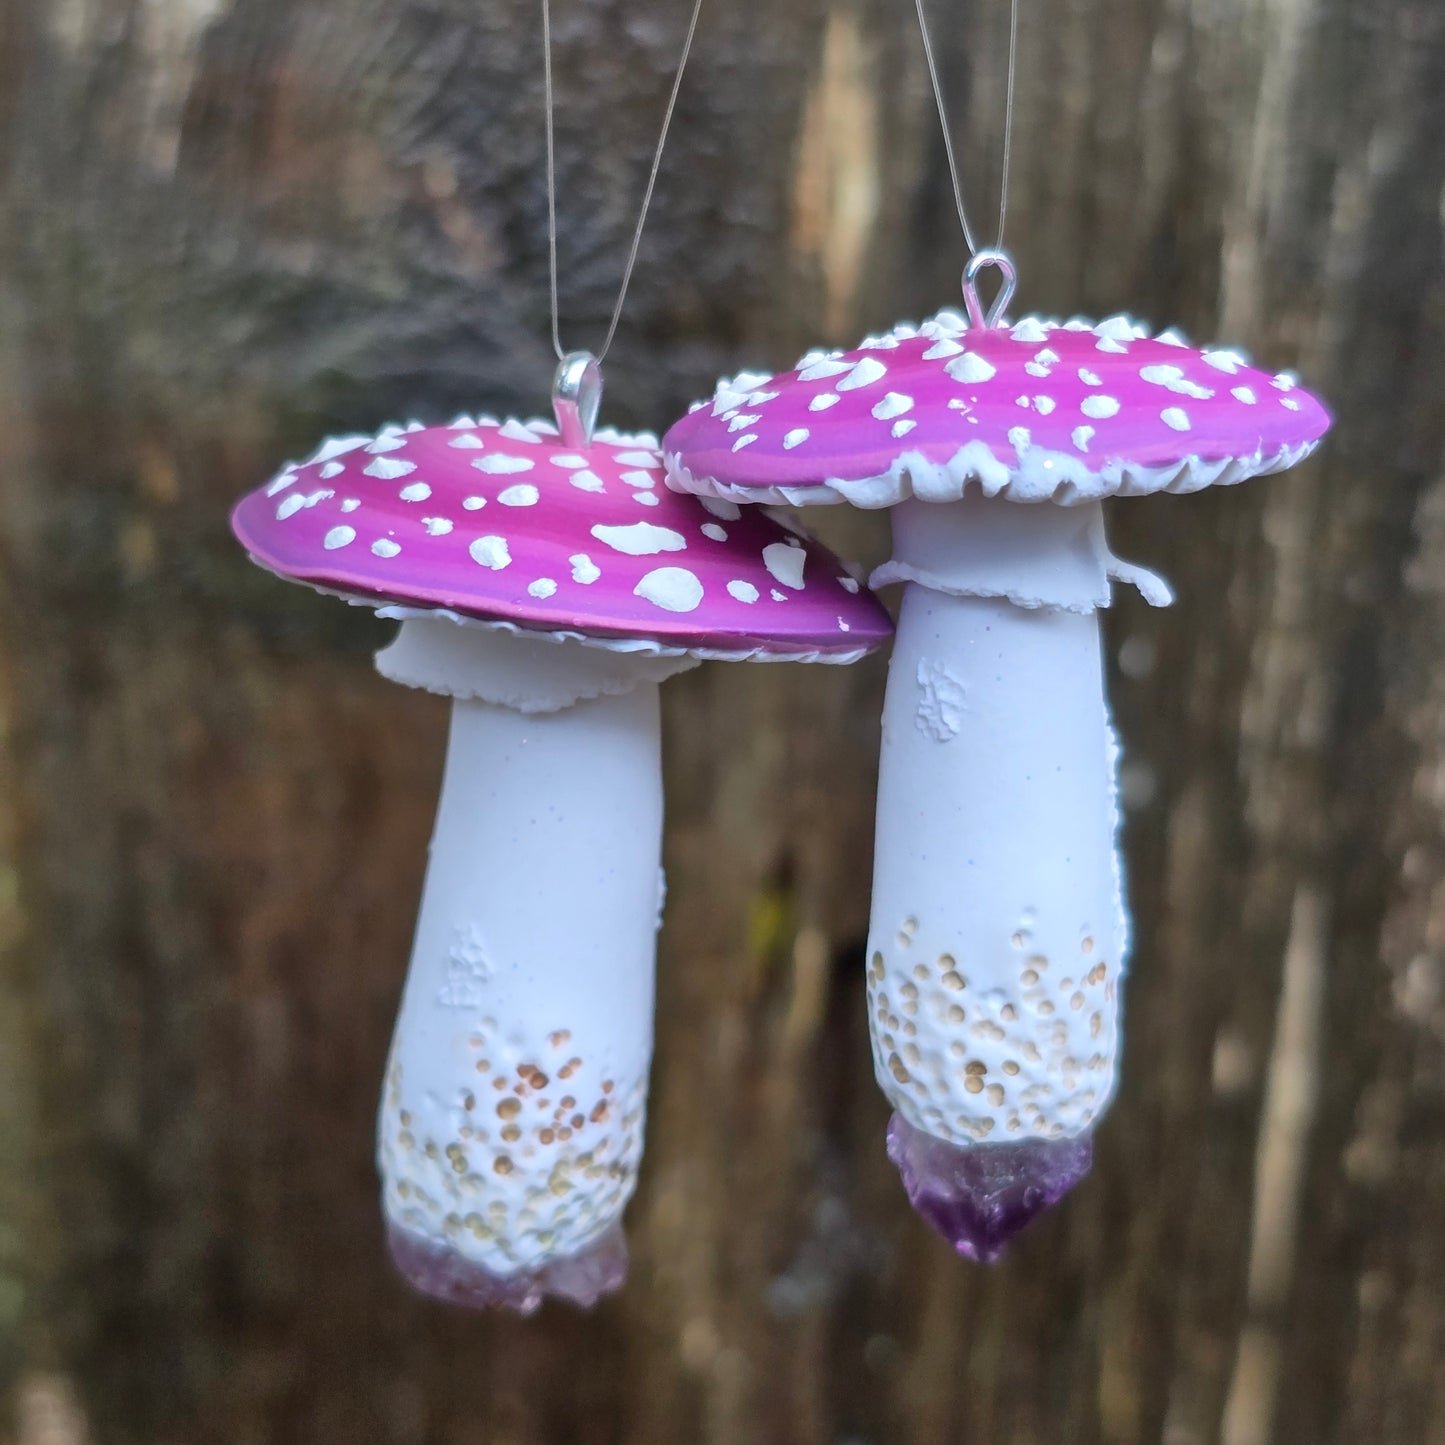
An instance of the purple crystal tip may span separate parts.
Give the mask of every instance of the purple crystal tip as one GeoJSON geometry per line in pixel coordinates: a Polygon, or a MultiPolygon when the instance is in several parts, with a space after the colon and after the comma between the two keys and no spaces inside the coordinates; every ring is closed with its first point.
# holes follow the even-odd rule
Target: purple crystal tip
{"type": "Polygon", "coordinates": [[[888,1126],[887,1152],[898,1169],[913,1208],[965,1258],[988,1263],[1001,1257],[1010,1241],[1039,1214],[1054,1205],[1089,1172],[1092,1162],[1092,1133],[1068,1139],[954,1145],[922,1132],[895,1113],[888,1126]]]}
{"type": "Polygon", "coordinates": [[[547,1297],[561,1299],[586,1310],[593,1307],[601,1297],[619,1290],[627,1277],[628,1249],[620,1220],[615,1222],[581,1253],[553,1260],[541,1267],[504,1276],[493,1273],[450,1248],[431,1243],[393,1225],[388,1228],[388,1243],[395,1267],[414,1288],[437,1299],[471,1309],[507,1309],[526,1316],[535,1312],[547,1297]]]}

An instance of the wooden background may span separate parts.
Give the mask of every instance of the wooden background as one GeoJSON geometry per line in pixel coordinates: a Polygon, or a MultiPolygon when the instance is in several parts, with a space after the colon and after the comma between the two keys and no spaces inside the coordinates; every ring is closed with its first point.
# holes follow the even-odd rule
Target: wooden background
{"type": "MultiPolygon", "coordinates": [[[[1011,236],[1027,310],[1134,313],[1298,367],[1338,408],[1333,441],[1299,474],[1218,494],[1113,504],[1115,545],[1173,577],[1181,602],[1159,615],[1126,596],[1108,620],[1138,932],[1128,1004],[1127,1079],[1086,1186],[991,1272],[962,1265],[910,1214],[881,1144],[886,1111],[870,1079],[861,978],[882,661],[845,670],[708,666],[666,688],[671,880],[648,1166],[629,1220],[636,1263],[628,1292],[590,1318],[552,1309],[531,1323],[454,1314],[407,1296],[383,1262],[370,1157],[374,1097],[412,926],[441,760],[445,706],[370,672],[381,624],[251,569],[226,533],[227,504],[324,434],[467,409],[542,411],[548,384],[538,10],[533,0],[0,0],[0,1438],[17,1445],[409,1445],[955,1445],[1441,1445],[1445,1422],[1445,8],[1438,0],[1024,0],[1011,236]]],[[[609,367],[608,419],[658,426],[728,366],[766,364],[956,301],[962,255],[906,0],[727,0],[706,12],[628,313],[609,367]]],[[[609,307],[685,16],[684,0],[557,0],[565,338],[595,345],[609,307]]],[[[1002,0],[936,4],[939,45],[981,230],[997,184],[1007,14],[1002,0]]],[[[833,543],[877,561],[886,523],[841,509],[819,521],[833,543]]]]}

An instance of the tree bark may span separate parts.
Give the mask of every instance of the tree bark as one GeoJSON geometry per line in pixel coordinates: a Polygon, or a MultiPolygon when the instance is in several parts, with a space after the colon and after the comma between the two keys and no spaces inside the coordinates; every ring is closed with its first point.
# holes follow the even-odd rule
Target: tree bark
{"type": "MultiPolygon", "coordinates": [[[[446,707],[370,671],[384,625],[250,568],[225,528],[231,500],[323,435],[466,411],[545,412],[549,373],[539,15],[527,0],[2,0],[0,22],[0,1370],[15,1441],[179,1442],[673,1442],[1426,1445],[1445,1443],[1445,196],[1445,10],[1434,0],[1046,0],[1024,7],[1008,240],[1023,279],[1018,311],[1139,314],[1298,368],[1339,412],[1322,456],[1295,474],[1219,494],[1111,503],[1114,548],[1170,575],[1181,601],[1159,615],[1124,597],[1107,620],[1137,932],[1125,1010],[1125,1087],[1100,1133],[1094,1177],[994,1270],[964,1266],[911,1215],[881,1145],[886,1109],[870,1078],[862,977],[883,660],[848,669],[702,667],[664,696],[671,899],[662,943],[657,1066],[629,1289],[591,1317],[471,1318],[409,1296],[385,1263],[371,1155],[375,1099],[414,918],[443,752],[446,707]]],[[[660,428],[726,368],[787,365],[798,352],[956,303],[963,253],[910,7],[876,0],[739,0],[705,14],[608,379],[607,421],[660,428]]],[[[595,347],[605,327],[687,15],[660,0],[556,0],[563,340],[595,347]]],[[[1007,24],[1004,6],[932,7],[974,224],[989,237],[999,177],[1007,24]]],[[[840,508],[809,520],[839,549],[878,561],[886,520],[840,508]]]]}

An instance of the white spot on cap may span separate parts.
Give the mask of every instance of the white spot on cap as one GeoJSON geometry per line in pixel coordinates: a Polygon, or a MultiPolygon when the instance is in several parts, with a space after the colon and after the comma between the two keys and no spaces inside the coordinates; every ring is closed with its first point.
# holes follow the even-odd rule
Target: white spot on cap
{"type": "Polygon", "coordinates": [[[912,397],[896,392],[890,392],[872,408],[872,415],[879,420],[890,420],[906,414],[913,409],[915,403],[912,397]]]}
{"type": "Polygon", "coordinates": [[[542,439],[526,425],[514,420],[509,420],[499,428],[499,436],[527,444],[540,444],[542,439]]]}
{"type": "Polygon", "coordinates": [[[659,460],[656,454],[639,450],[634,450],[617,453],[614,459],[620,466],[635,467],[657,467],[659,460]]]}
{"type": "Polygon", "coordinates": [[[586,458],[573,454],[552,455],[549,459],[551,464],[567,470],[583,469],[587,464],[586,458]]]}
{"type": "Polygon", "coordinates": [[[359,508],[360,504],[359,499],[353,498],[346,498],[340,504],[340,510],[344,513],[348,513],[353,512],[359,508]]]}
{"type": "Polygon", "coordinates": [[[703,585],[693,572],[681,567],[663,567],[649,572],[640,579],[633,593],[667,611],[682,613],[694,611],[703,599],[703,585]]]}
{"type": "Polygon", "coordinates": [[[487,474],[504,475],[522,473],[532,470],[535,464],[531,459],[500,454],[492,454],[475,460],[470,464],[478,470],[487,474]]]}
{"type": "Polygon", "coordinates": [[[1108,336],[1103,336],[1096,342],[1096,349],[1102,352],[1121,354],[1127,353],[1128,348],[1126,344],[1108,336]]]}
{"type": "Polygon", "coordinates": [[[647,506],[656,506],[660,504],[659,499],[656,493],[651,491],[641,491],[632,494],[633,500],[639,504],[647,506]]]}
{"type": "Polygon", "coordinates": [[[1236,400],[1245,405],[1254,405],[1258,402],[1256,394],[1249,386],[1238,386],[1231,389],[1231,394],[1236,400]]]}
{"type": "Polygon", "coordinates": [[[783,543],[773,543],[764,547],[762,554],[764,564],[769,573],[779,582],[792,589],[802,589],[804,585],[804,571],[807,553],[800,548],[783,543]]]}
{"type": "Polygon", "coordinates": [[[1030,398],[1026,395],[1020,395],[1015,400],[1015,404],[1021,408],[1025,409],[1029,409],[1031,405],[1030,398]]]}
{"type": "Polygon", "coordinates": [[[841,392],[850,391],[874,384],[883,378],[888,372],[885,364],[873,357],[864,357],[853,366],[846,377],[837,382],[837,390],[841,392]]]}
{"type": "Polygon", "coordinates": [[[1072,431],[1072,440],[1075,447],[1081,452],[1087,452],[1089,443],[1095,434],[1095,428],[1085,425],[1081,425],[1072,431]]]}
{"type": "Polygon", "coordinates": [[[1051,369],[1047,364],[1035,359],[1025,364],[1025,370],[1028,374],[1040,378],[1048,378],[1051,373],[1051,369]]]}
{"type": "Polygon", "coordinates": [[[1083,414],[1094,419],[1109,419],[1120,412],[1120,403],[1116,398],[1106,395],[1092,395],[1084,399],[1080,408],[1083,414]]]}
{"type": "Polygon", "coordinates": [[[475,562],[494,571],[503,569],[510,565],[512,560],[506,539],[495,534],[477,538],[469,545],[468,552],[475,562]]]}
{"type": "Polygon", "coordinates": [[[325,464],[321,469],[319,474],[322,479],[331,480],[345,471],[345,466],[342,462],[332,461],[325,464]]]}
{"type": "Polygon", "coordinates": [[[480,496],[469,496],[464,499],[462,504],[464,509],[470,511],[476,511],[486,506],[486,499],[480,496]]]}
{"type": "Polygon", "coordinates": [[[1028,428],[1021,426],[1017,426],[1010,429],[1008,433],[1008,440],[1018,453],[1022,453],[1031,447],[1031,434],[1028,428]]]}
{"type": "Polygon", "coordinates": [[[386,558],[394,557],[400,553],[401,547],[393,540],[389,538],[379,538],[371,544],[371,552],[379,557],[386,558]]]}
{"type": "Polygon", "coordinates": [[[1160,415],[1165,424],[1176,431],[1184,432],[1191,430],[1191,425],[1188,415],[1182,408],[1170,407],[1163,410],[1160,415]]]}
{"type": "Polygon", "coordinates": [[[1182,368],[1172,365],[1152,365],[1141,368],[1140,379],[1150,384],[1162,386],[1177,393],[1199,399],[1208,399],[1214,395],[1213,390],[1200,386],[1185,379],[1182,368]]]}
{"type": "Polygon", "coordinates": [[[700,529],[704,536],[719,542],[725,542],[728,537],[727,530],[717,523],[704,523],[700,529]]]}
{"type": "Polygon", "coordinates": [[[355,539],[356,533],[353,527],[342,525],[330,529],[326,534],[323,540],[323,546],[327,551],[336,550],[347,546],[355,539]]]}
{"type": "Polygon", "coordinates": [[[1087,385],[1093,387],[1102,386],[1102,378],[1088,368],[1080,368],[1078,372],[1079,379],[1087,385]]]}
{"type": "Polygon", "coordinates": [[[1298,384],[1298,378],[1291,372],[1282,372],[1273,377],[1271,385],[1277,389],[1284,391],[1293,390],[1298,384]]]}
{"type": "Polygon", "coordinates": [[[855,595],[860,591],[860,583],[853,577],[844,575],[839,577],[837,580],[844,590],[855,595]]]}
{"type": "Polygon", "coordinates": [[[740,431],[757,422],[760,418],[758,414],[739,413],[731,418],[728,427],[729,433],[740,431]]]}
{"type": "Polygon", "coordinates": [[[306,497],[302,494],[294,493],[279,504],[276,510],[276,520],[285,520],[294,515],[306,506],[306,497]]]}
{"type": "Polygon", "coordinates": [[[572,579],[580,584],[589,585],[597,580],[601,575],[601,571],[586,553],[572,554],[568,560],[572,567],[572,579]]]}
{"type": "Polygon", "coordinates": [[[1046,416],[1052,413],[1056,407],[1056,402],[1052,397],[1041,395],[1033,398],[1034,407],[1041,415],[1046,416]]]}
{"type": "Polygon", "coordinates": [[[406,444],[405,438],[392,434],[379,437],[368,445],[365,449],[369,454],[383,454],[402,449],[406,444]]]}
{"type": "Polygon", "coordinates": [[[837,617],[837,625],[839,630],[845,632],[851,631],[850,625],[841,615],[837,617]]]}
{"type": "Polygon", "coordinates": [[[963,352],[964,348],[961,344],[950,338],[945,337],[939,339],[921,355],[923,360],[938,360],[956,356],[963,352]]]}
{"type": "Polygon", "coordinates": [[[658,478],[658,472],[655,468],[651,470],[629,470],[620,474],[622,481],[631,487],[649,489],[656,485],[658,478]]]}
{"type": "Polygon", "coordinates": [[[901,439],[917,426],[917,422],[909,417],[894,422],[890,432],[895,439],[901,439]]]}
{"type": "Polygon", "coordinates": [[[588,492],[599,493],[605,490],[603,480],[588,468],[572,472],[567,479],[571,485],[578,489],[588,492]]]}
{"type": "Polygon", "coordinates": [[[366,475],[388,480],[394,480],[408,475],[416,470],[416,465],[408,461],[383,457],[378,457],[365,468],[366,475]]]}
{"type": "Polygon", "coordinates": [[[706,511],[723,520],[737,520],[741,515],[741,510],[738,504],[724,498],[703,496],[698,499],[706,511]]]}
{"type": "Polygon", "coordinates": [[[798,379],[802,381],[813,381],[841,374],[851,369],[850,363],[831,358],[824,358],[810,364],[798,372],[798,379]]]}
{"type": "Polygon", "coordinates": [[[622,526],[595,525],[590,529],[593,536],[615,551],[634,556],[654,555],[663,552],[678,552],[686,549],[686,540],[683,535],[671,529],[644,522],[622,526]]]}
{"type": "Polygon", "coordinates": [[[732,451],[736,453],[759,439],[757,433],[749,433],[739,438],[733,443],[732,451]]]}
{"type": "Polygon", "coordinates": [[[837,404],[841,398],[833,393],[821,393],[811,399],[809,406],[810,411],[818,412],[826,410],[837,404]]]}
{"type": "Polygon", "coordinates": [[[450,440],[448,446],[459,449],[483,449],[485,445],[481,438],[471,433],[463,433],[450,440]]]}
{"type": "Polygon", "coordinates": [[[751,583],[743,580],[732,580],[727,585],[726,590],[734,599],[744,603],[751,604],[756,602],[760,595],[757,587],[751,583]]]}
{"type": "Polygon", "coordinates": [[[1033,343],[1045,340],[1048,334],[1036,318],[1029,317],[1019,322],[1012,328],[1011,335],[1013,340],[1021,342],[1033,343]]]}
{"type": "Polygon", "coordinates": [[[1291,411],[1298,412],[1301,408],[1301,404],[1297,399],[1290,397],[1283,397],[1281,401],[1282,406],[1291,411]]]}
{"type": "Polygon", "coordinates": [[[513,507],[530,507],[536,505],[539,499],[538,489],[530,484],[516,484],[501,491],[497,499],[502,505],[513,507]]]}
{"type": "Polygon", "coordinates": [[[427,483],[419,481],[408,485],[401,489],[399,494],[402,501],[413,502],[424,501],[431,496],[431,488],[427,483]]]}
{"type": "Polygon", "coordinates": [[[787,594],[786,594],[774,588],[770,590],[770,595],[773,600],[780,602],[788,601],[787,594]]]}
{"type": "Polygon", "coordinates": [[[796,428],[791,430],[783,437],[782,444],[785,450],[792,450],[809,438],[811,432],[806,428],[796,428]]]}
{"type": "Polygon", "coordinates": [[[429,536],[444,536],[450,534],[454,528],[454,524],[450,519],[442,517],[426,517],[421,520],[429,536]]]}
{"type": "Polygon", "coordinates": [[[1222,372],[1230,374],[1236,373],[1244,362],[1244,358],[1234,352],[1226,350],[1205,351],[1202,358],[1206,364],[1222,372]]]}
{"type": "Polygon", "coordinates": [[[945,369],[950,377],[959,382],[969,384],[986,382],[996,376],[998,370],[983,357],[973,352],[968,352],[947,364],[945,369]]]}
{"type": "Polygon", "coordinates": [[[552,578],[538,578],[530,583],[527,590],[530,596],[540,599],[548,599],[556,593],[558,584],[552,578]]]}

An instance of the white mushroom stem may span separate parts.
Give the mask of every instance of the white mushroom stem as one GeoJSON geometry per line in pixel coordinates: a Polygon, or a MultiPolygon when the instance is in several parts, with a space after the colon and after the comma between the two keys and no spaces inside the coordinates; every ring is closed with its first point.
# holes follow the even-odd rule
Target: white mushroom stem
{"type": "MultiPolygon", "coordinates": [[[[895,557],[873,580],[906,582],[884,713],[868,976],[870,1019],[878,1080],[900,1116],[916,1129],[954,1145],[1068,1139],[1088,1130],[1115,1090],[1118,1000],[1128,938],[1116,842],[1115,745],[1105,702],[1096,607],[1108,603],[1109,576],[1122,570],[1105,548],[1099,506],[1020,505],[971,497],[946,505],[909,501],[895,509],[895,557]]],[[[1155,601],[1168,599],[1162,582],[1133,574],[1155,601]]]]}
{"type": "Polygon", "coordinates": [[[655,938],[661,909],[660,845],[662,817],[658,681],[693,662],[603,651],[439,620],[406,620],[397,641],[377,657],[383,675],[454,697],[445,774],[413,950],[380,1108],[378,1148],[385,1211],[398,1263],[418,1286],[461,1302],[535,1307],[545,1292],[585,1301],[618,1284],[625,1257],[615,1227],[634,1188],[641,1154],[653,1031],[655,938]]]}

